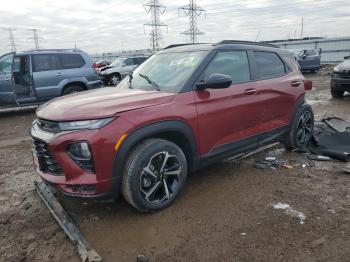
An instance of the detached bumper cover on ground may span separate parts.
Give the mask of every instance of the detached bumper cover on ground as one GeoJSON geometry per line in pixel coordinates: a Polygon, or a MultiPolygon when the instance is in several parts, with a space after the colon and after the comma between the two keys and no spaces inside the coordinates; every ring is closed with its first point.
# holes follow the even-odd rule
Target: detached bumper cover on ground
{"type": "Polygon", "coordinates": [[[57,200],[52,192],[48,186],[44,182],[38,183],[39,182],[34,182],[36,190],[39,195],[48,208],[51,213],[57,221],[64,231],[73,242],[77,244],[77,248],[80,256],[83,262],[96,262],[103,261],[101,257],[95,250],[91,248],[88,242],[84,237],[72,219],[57,200]]]}

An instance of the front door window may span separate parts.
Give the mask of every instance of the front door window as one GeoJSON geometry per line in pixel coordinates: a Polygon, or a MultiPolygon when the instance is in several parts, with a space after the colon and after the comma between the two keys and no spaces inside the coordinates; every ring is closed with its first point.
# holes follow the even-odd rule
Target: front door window
{"type": "Polygon", "coordinates": [[[11,74],[12,72],[13,56],[15,55],[11,54],[9,54],[0,58],[0,74],[11,74]]]}

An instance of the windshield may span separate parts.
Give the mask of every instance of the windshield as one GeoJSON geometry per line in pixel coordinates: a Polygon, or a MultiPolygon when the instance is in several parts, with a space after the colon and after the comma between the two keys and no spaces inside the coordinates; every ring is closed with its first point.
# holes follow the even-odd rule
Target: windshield
{"type": "Polygon", "coordinates": [[[196,51],[192,52],[172,53],[166,53],[156,54],[152,56],[132,72],[132,74],[125,78],[118,86],[118,88],[129,88],[147,90],[156,90],[164,92],[176,93],[179,92],[185,83],[193,73],[206,55],[208,51],[196,51]]]}
{"type": "Polygon", "coordinates": [[[109,65],[113,67],[121,66],[123,62],[125,59],[126,58],[118,58],[109,65]]]}

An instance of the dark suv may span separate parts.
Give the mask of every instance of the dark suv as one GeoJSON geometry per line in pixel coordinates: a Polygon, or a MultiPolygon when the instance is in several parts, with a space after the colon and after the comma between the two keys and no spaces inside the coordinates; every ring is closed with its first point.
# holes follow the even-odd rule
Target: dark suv
{"type": "Polygon", "coordinates": [[[110,87],[56,99],[37,109],[37,117],[30,130],[34,141],[34,161],[36,170],[43,180],[68,195],[91,197],[117,197],[121,191],[126,200],[137,209],[144,212],[157,211],[171,204],[183,188],[188,173],[192,172],[221,159],[248,152],[276,141],[280,141],[290,148],[304,147],[310,139],[313,127],[313,113],[311,107],[305,103],[304,97],[305,91],[311,89],[312,82],[304,80],[292,53],[272,46],[253,42],[225,41],[215,44],[206,44],[171,46],[153,55],[124,79],[117,88],[110,87]]]}
{"type": "Polygon", "coordinates": [[[350,56],[346,56],[344,61],[336,66],[335,67],[332,73],[331,80],[331,93],[332,97],[336,98],[340,98],[343,97],[345,92],[350,92],[350,56]]]}
{"type": "Polygon", "coordinates": [[[100,87],[102,83],[93,67],[92,61],[87,53],[77,49],[44,49],[42,50],[34,50],[17,52],[6,54],[0,57],[0,106],[12,105],[19,106],[40,103],[56,97],[82,91],[100,87]]]}

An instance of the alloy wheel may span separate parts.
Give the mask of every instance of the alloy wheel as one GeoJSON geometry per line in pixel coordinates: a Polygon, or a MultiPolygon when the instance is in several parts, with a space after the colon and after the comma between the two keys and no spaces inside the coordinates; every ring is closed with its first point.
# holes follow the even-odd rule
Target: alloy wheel
{"type": "Polygon", "coordinates": [[[111,79],[112,84],[114,85],[118,85],[120,80],[119,79],[117,76],[113,75],[111,79]]]}
{"type": "Polygon", "coordinates": [[[305,111],[301,116],[298,123],[297,132],[297,141],[299,146],[306,146],[310,139],[311,139],[312,133],[312,129],[313,125],[311,113],[309,111],[305,111]]]}
{"type": "Polygon", "coordinates": [[[180,188],[181,183],[181,176],[182,170],[180,162],[176,155],[172,155],[166,151],[162,151],[152,156],[150,160],[146,166],[141,170],[140,181],[140,190],[145,201],[152,204],[159,204],[167,201],[172,198],[173,195],[177,193],[180,188]]]}

